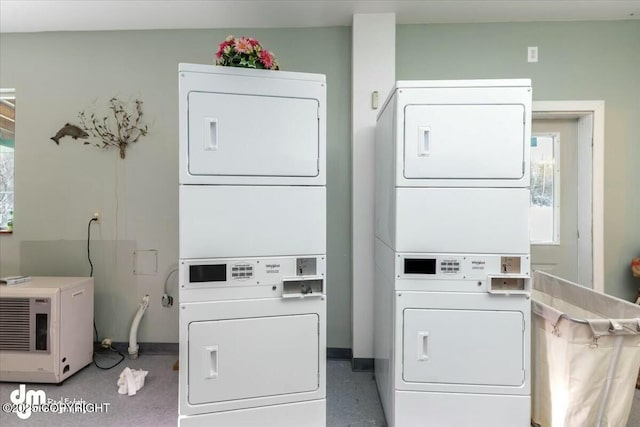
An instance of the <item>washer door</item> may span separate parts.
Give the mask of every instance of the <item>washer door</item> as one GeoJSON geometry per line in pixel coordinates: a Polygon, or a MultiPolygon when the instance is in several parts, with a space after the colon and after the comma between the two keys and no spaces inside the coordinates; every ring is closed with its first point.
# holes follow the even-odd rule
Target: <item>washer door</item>
{"type": "Polygon", "coordinates": [[[188,329],[189,340],[188,355],[188,400],[190,404],[201,404],[314,391],[319,388],[319,319],[317,314],[296,315],[190,322],[188,329]]]}
{"type": "Polygon", "coordinates": [[[523,384],[525,378],[524,369],[524,315],[518,311],[492,311],[429,309],[404,309],[403,364],[403,381],[411,382],[476,385],[515,386],[523,384]]]}

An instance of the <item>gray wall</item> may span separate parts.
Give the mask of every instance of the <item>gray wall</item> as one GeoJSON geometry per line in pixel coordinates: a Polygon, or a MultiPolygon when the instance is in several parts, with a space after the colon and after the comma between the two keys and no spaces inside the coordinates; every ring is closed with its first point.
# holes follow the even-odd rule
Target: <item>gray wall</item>
{"type": "MultiPolygon", "coordinates": [[[[148,31],[14,34],[0,34],[0,87],[14,87],[17,91],[16,209],[14,235],[0,235],[0,274],[89,274],[85,241],[88,220],[95,209],[103,210],[103,223],[92,228],[92,250],[96,280],[96,319],[101,335],[126,341],[130,323],[141,296],[148,292],[153,300],[139,330],[140,342],[176,342],[178,338],[177,309],[160,307],[164,278],[177,261],[177,66],[178,62],[211,63],[218,42],[229,34],[255,36],[276,54],[284,70],[325,73],[328,81],[328,346],[350,347],[351,280],[350,261],[350,91],[350,27],[313,29],[148,31]],[[151,133],[130,148],[123,162],[115,151],[103,152],[66,138],[57,147],[49,138],[66,122],[77,122],[77,113],[95,102],[103,103],[113,96],[142,98],[147,119],[153,122],[151,133]],[[158,249],[158,274],[133,275],[133,250],[158,249]]],[[[621,22],[416,25],[397,26],[397,79],[432,79],[532,77],[535,100],[602,99],[606,101],[605,196],[605,274],[607,291],[629,299],[638,287],[628,272],[631,256],[640,254],[640,66],[640,21],[621,22]],[[528,64],[525,60],[526,47],[534,45],[540,48],[540,63],[528,64]]],[[[168,285],[175,295],[176,281],[173,275],[168,285]]]]}
{"type": "MultiPolygon", "coordinates": [[[[103,210],[103,223],[92,226],[92,257],[95,267],[96,289],[96,323],[101,335],[120,341],[128,341],[128,329],[142,294],[150,294],[152,302],[141,324],[138,339],[143,342],[178,342],[178,308],[162,308],[160,301],[167,273],[177,265],[178,141],[178,83],[177,68],[179,62],[211,64],[218,44],[229,34],[254,36],[274,52],[284,70],[326,74],[328,86],[327,148],[328,152],[328,346],[350,347],[351,274],[350,269],[350,28],[340,27],[310,29],[149,31],[0,34],[0,87],[16,89],[17,102],[16,157],[16,203],[13,235],[0,235],[0,276],[21,273],[35,275],[88,275],[89,266],[86,256],[87,223],[95,209],[103,210]],[[104,104],[113,96],[143,99],[145,116],[152,124],[150,134],[130,147],[125,160],[120,160],[116,151],[102,151],[65,137],[57,147],[49,138],[67,122],[78,123],[77,114],[95,103],[104,104]],[[158,273],[149,275],[133,275],[133,251],[137,250],[158,250],[158,273]]],[[[176,275],[169,279],[169,289],[177,298],[176,275]]]]}
{"type": "Polygon", "coordinates": [[[604,218],[605,248],[605,291],[626,299],[632,299],[640,286],[640,281],[632,277],[630,270],[631,258],[640,254],[640,20],[630,21],[488,24],[402,25],[397,27],[396,42],[396,79],[401,80],[419,79],[532,78],[534,100],[605,100],[605,209],[604,218]],[[526,46],[539,46],[539,63],[526,63],[526,46]]]}

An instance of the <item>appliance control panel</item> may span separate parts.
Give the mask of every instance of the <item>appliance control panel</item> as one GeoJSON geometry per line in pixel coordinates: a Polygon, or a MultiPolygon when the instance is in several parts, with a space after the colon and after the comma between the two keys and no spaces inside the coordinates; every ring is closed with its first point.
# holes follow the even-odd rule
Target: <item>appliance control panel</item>
{"type": "Polygon", "coordinates": [[[442,259],[444,260],[440,260],[440,271],[444,274],[456,274],[460,272],[460,260],[456,259],[442,259]]]}
{"type": "Polygon", "coordinates": [[[301,288],[304,295],[320,290],[316,282],[312,283],[309,281],[318,280],[324,282],[325,272],[325,256],[306,256],[246,258],[212,259],[182,260],[180,264],[180,289],[226,288],[282,286],[286,284],[287,296],[293,293],[292,283],[301,288]]]}
{"type": "Polygon", "coordinates": [[[468,287],[463,282],[473,282],[473,290],[494,293],[528,293],[530,289],[530,255],[510,255],[496,254],[486,255],[464,254],[421,254],[396,254],[395,276],[398,281],[409,286],[399,286],[397,288],[420,289],[418,282],[425,283],[424,289],[441,290],[464,290],[468,287]]]}
{"type": "Polygon", "coordinates": [[[248,263],[239,263],[231,266],[231,280],[247,280],[253,277],[254,268],[252,264],[248,263]]]}

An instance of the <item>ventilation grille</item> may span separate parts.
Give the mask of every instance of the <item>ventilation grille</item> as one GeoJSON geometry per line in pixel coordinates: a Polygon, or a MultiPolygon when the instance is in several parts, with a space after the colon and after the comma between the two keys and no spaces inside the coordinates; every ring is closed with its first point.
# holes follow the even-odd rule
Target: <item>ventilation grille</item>
{"type": "Polygon", "coordinates": [[[0,298],[0,350],[21,351],[30,351],[30,299],[26,298],[0,298]]]}

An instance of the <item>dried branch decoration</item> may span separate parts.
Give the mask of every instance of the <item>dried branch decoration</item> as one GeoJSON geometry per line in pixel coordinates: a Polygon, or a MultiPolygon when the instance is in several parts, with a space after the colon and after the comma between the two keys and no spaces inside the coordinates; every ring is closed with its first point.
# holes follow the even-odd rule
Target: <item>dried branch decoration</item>
{"type": "MultiPolygon", "coordinates": [[[[100,118],[96,117],[96,113],[92,112],[88,117],[84,110],[79,113],[79,117],[81,125],[90,135],[100,139],[102,143],[95,143],[94,145],[99,148],[108,149],[118,147],[121,159],[126,159],[125,151],[128,145],[137,142],[140,137],[148,134],[148,126],[143,123],[142,101],[137,99],[133,101],[134,107],[132,112],[127,111],[127,108],[131,103],[126,104],[114,97],[109,100],[109,110],[111,110],[111,114],[100,118]]],[[[90,142],[85,142],[85,144],[90,144],[90,142]]]]}

